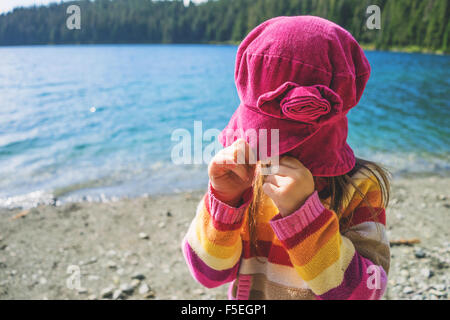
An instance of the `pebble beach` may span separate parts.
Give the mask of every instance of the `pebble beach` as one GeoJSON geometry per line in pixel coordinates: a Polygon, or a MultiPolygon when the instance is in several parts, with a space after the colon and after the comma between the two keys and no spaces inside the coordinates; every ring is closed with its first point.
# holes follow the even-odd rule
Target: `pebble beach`
{"type": "MultiPolygon", "coordinates": [[[[191,277],[182,255],[180,243],[194,215],[197,204],[203,194],[201,190],[196,192],[180,193],[103,202],[84,202],[39,206],[28,210],[14,209],[0,209],[0,299],[226,299],[227,286],[211,289],[204,288],[191,277]]],[[[449,227],[450,223],[450,177],[428,176],[424,177],[398,178],[393,180],[390,204],[387,211],[387,221],[388,235],[391,242],[391,264],[388,287],[383,299],[446,300],[450,297],[450,279],[449,275],[450,253],[449,227]],[[399,244],[400,240],[413,243],[399,244]]]]}

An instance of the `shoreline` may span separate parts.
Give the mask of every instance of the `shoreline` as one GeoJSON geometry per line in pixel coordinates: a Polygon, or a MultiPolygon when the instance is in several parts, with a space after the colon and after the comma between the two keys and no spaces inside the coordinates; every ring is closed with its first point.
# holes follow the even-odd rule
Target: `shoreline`
{"type": "MultiPolygon", "coordinates": [[[[211,289],[204,288],[192,278],[182,256],[180,244],[194,216],[196,207],[204,192],[193,191],[171,194],[124,199],[113,202],[81,202],[67,203],[59,206],[45,205],[28,210],[14,209],[0,209],[1,220],[0,229],[0,299],[226,299],[227,286],[211,289]],[[70,266],[79,267],[81,287],[77,289],[67,287],[70,266]]],[[[409,246],[392,246],[388,289],[383,299],[446,299],[450,297],[449,267],[450,263],[450,240],[448,227],[450,223],[450,194],[446,193],[450,188],[450,177],[429,176],[393,179],[390,205],[387,211],[387,231],[390,240],[412,239],[419,238],[420,243],[409,246]]]]}
{"type": "Polygon", "coordinates": [[[414,53],[425,54],[438,55],[443,56],[450,55],[450,52],[446,52],[442,50],[435,50],[424,47],[416,46],[417,45],[403,46],[393,46],[385,49],[379,48],[372,44],[360,44],[364,51],[370,51],[390,52],[403,53],[414,53]]]}
{"type": "MultiPolygon", "coordinates": [[[[177,189],[170,191],[161,191],[149,193],[145,192],[137,193],[133,195],[124,193],[123,195],[111,195],[107,196],[100,191],[94,192],[83,192],[83,190],[93,190],[91,189],[74,189],[70,192],[61,192],[60,189],[68,189],[66,188],[59,188],[57,192],[53,191],[47,191],[39,190],[24,194],[1,199],[4,203],[0,203],[0,218],[2,211],[15,210],[29,210],[41,206],[46,205],[58,207],[70,203],[110,203],[127,200],[151,197],[156,197],[176,195],[188,193],[198,193],[206,190],[207,182],[203,189],[197,188],[181,189],[177,189]],[[23,199],[21,204],[5,206],[5,199],[15,199],[23,199]],[[32,197],[37,194],[41,194],[41,198],[33,199],[32,197]],[[33,205],[23,205],[23,204],[34,202],[33,205]],[[25,197],[29,196],[32,198],[25,197]]],[[[417,173],[411,172],[406,172],[399,174],[394,174],[390,182],[400,181],[406,179],[410,180],[428,178],[445,179],[450,178],[450,171],[445,170],[441,172],[421,172],[417,173]]],[[[15,200],[10,201],[14,203],[15,200]]],[[[99,190],[102,190],[100,186],[99,190]]]]}
{"type": "MultiPolygon", "coordinates": [[[[210,41],[211,42],[175,43],[162,43],[142,42],[130,43],[126,42],[96,43],[41,43],[29,44],[7,45],[0,44],[0,48],[29,47],[35,47],[42,46],[40,47],[61,46],[111,46],[134,45],[175,45],[173,46],[182,45],[216,45],[235,46],[239,46],[240,41],[226,41],[222,42],[210,41]]],[[[442,56],[446,56],[450,55],[450,52],[446,52],[440,49],[436,50],[414,45],[404,46],[394,46],[387,48],[379,48],[372,44],[367,44],[361,43],[360,46],[366,51],[392,52],[399,53],[413,53],[437,55],[442,56]]]]}

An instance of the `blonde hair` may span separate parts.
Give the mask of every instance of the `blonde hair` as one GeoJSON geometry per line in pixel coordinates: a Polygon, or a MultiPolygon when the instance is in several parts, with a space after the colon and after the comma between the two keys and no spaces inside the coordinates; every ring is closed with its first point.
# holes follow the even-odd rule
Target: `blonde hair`
{"type": "MultiPolygon", "coordinates": [[[[389,174],[388,170],[377,163],[359,158],[356,158],[356,163],[353,169],[348,173],[340,176],[328,177],[320,177],[326,181],[330,199],[330,203],[329,208],[335,212],[339,219],[341,231],[347,229],[352,219],[353,213],[344,218],[342,217],[344,209],[343,204],[345,200],[349,200],[352,195],[350,192],[350,186],[354,187],[356,191],[367,205],[372,214],[373,218],[377,217],[382,209],[388,207],[390,190],[389,174]],[[365,168],[368,177],[373,175],[376,179],[381,189],[381,198],[378,206],[379,210],[375,210],[373,206],[369,203],[364,194],[352,179],[352,175],[361,170],[365,168]]],[[[250,250],[254,251],[255,256],[258,257],[258,249],[256,229],[257,217],[260,212],[260,207],[262,204],[264,194],[262,188],[264,181],[264,176],[258,173],[257,169],[257,175],[254,181],[253,188],[254,188],[253,199],[249,207],[248,225],[250,245],[250,250]]],[[[258,162],[258,166],[265,166],[258,162]]]]}

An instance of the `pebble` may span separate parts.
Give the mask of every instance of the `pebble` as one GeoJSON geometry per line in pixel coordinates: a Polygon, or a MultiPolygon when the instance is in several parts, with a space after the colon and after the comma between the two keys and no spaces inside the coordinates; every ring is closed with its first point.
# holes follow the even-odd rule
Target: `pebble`
{"type": "Polygon", "coordinates": [[[403,284],[407,282],[407,279],[404,277],[398,277],[396,282],[398,283],[396,284],[403,284]]]}
{"type": "Polygon", "coordinates": [[[436,290],[443,291],[447,288],[446,287],[444,284],[437,284],[439,285],[435,285],[434,287],[436,290]]]}
{"type": "Polygon", "coordinates": [[[130,284],[130,286],[134,289],[135,289],[140,285],[141,281],[137,279],[133,279],[130,284]]]}
{"type": "Polygon", "coordinates": [[[100,277],[96,275],[88,275],[87,279],[90,281],[95,281],[100,279],[100,277]]]}
{"type": "Polygon", "coordinates": [[[85,288],[81,288],[77,290],[78,294],[87,294],[88,292],[89,291],[85,288]]]}
{"type": "Polygon", "coordinates": [[[416,248],[414,252],[415,257],[419,259],[421,259],[425,257],[426,255],[424,251],[422,251],[424,250],[420,248],[416,248]]]}
{"type": "Polygon", "coordinates": [[[123,298],[123,294],[122,290],[118,289],[114,290],[114,291],[112,295],[112,299],[116,300],[122,298],[123,298]]]}
{"type": "Polygon", "coordinates": [[[158,224],[158,227],[161,228],[165,228],[166,224],[163,222],[162,222],[158,224]]]}
{"type": "Polygon", "coordinates": [[[106,264],[108,268],[112,269],[116,269],[117,267],[116,263],[113,261],[108,261],[107,264],[106,264]]]}
{"type": "Polygon", "coordinates": [[[203,295],[206,293],[201,289],[196,289],[192,291],[194,294],[199,295],[203,295]]]}
{"type": "Polygon", "coordinates": [[[419,281],[418,282],[417,278],[413,277],[410,277],[408,280],[410,285],[412,285],[417,286],[417,285],[419,281]]]}
{"type": "Polygon", "coordinates": [[[130,284],[125,283],[120,286],[121,293],[122,291],[125,294],[129,295],[133,294],[135,287],[131,284],[130,284]]]}
{"type": "Polygon", "coordinates": [[[88,296],[88,300],[97,300],[97,296],[93,294],[88,296]]]}
{"type": "Polygon", "coordinates": [[[124,269],[122,268],[118,268],[120,269],[117,269],[116,273],[119,275],[123,275],[124,273],[124,269]]]}
{"type": "Polygon", "coordinates": [[[131,278],[131,279],[144,280],[146,278],[144,274],[140,273],[135,273],[131,278]]]}
{"type": "Polygon", "coordinates": [[[140,234],[139,232],[139,238],[141,239],[145,239],[143,240],[149,239],[149,236],[145,233],[141,232],[140,234]]]}
{"type": "Polygon", "coordinates": [[[433,270],[432,270],[428,268],[423,268],[420,272],[422,276],[424,276],[426,278],[431,278],[434,274],[433,270]]]}
{"type": "Polygon", "coordinates": [[[172,217],[172,213],[169,211],[168,210],[166,214],[168,217],[172,217]]]}
{"type": "Polygon", "coordinates": [[[444,296],[447,294],[444,292],[433,289],[431,289],[430,291],[429,289],[429,293],[434,295],[438,297],[444,296]]]}
{"type": "Polygon", "coordinates": [[[150,287],[145,283],[144,283],[139,286],[138,293],[142,295],[146,294],[150,291],[150,287]]]}
{"type": "Polygon", "coordinates": [[[401,275],[406,278],[408,278],[410,275],[409,271],[405,269],[403,269],[400,271],[400,275],[401,275]]]}
{"type": "Polygon", "coordinates": [[[101,289],[100,296],[103,298],[109,298],[113,295],[114,289],[115,288],[111,286],[106,288],[105,287],[102,291],[101,289]]]}
{"type": "Polygon", "coordinates": [[[117,254],[115,250],[110,250],[107,252],[107,256],[116,256],[116,254],[117,254]]]}
{"type": "Polygon", "coordinates": [[[406,294],[410,294],[414,292],[414,289],[410,287],[406,287],[403,289],[403,293],[406,294]]]}

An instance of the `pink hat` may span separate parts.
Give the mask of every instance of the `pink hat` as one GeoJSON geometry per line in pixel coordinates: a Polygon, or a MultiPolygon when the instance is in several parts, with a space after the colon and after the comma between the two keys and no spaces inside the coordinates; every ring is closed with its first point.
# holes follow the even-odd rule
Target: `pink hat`
{"type": "Polygon", "coordinates": [[[279,129],[279,154],[289,154],[296,157],[316,176],[337,176],[348,172],[355,166],[355,157],[352,150],[346,142],[348,129],[346,113],[359,102],[370,75],[370,66],[363,51],[349,32],[328,20],[311,16],[297,16],[293,17],[279,17],[268,20],[251,31],[238,48],[235,73],[235,81],[241,103],[219,138],[224,147],[231,145],[237,138],[245,138],[255,149],[258,145],[258,139],[249,139],[244,132],[267,129],[268,144],[267,156],[277,156],[270,153],[271,129],[279,129]]]}

